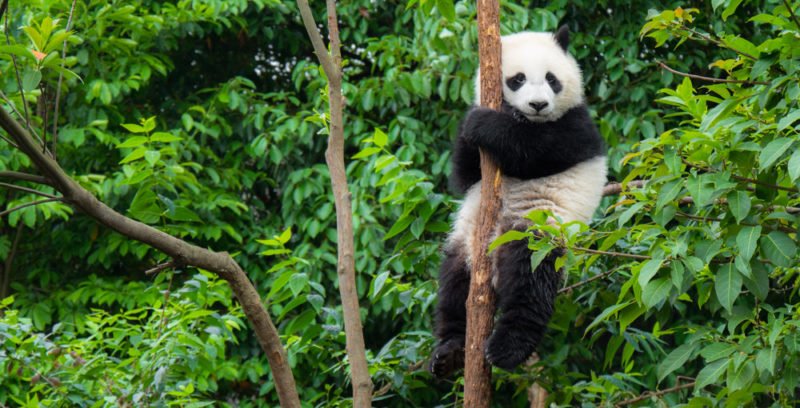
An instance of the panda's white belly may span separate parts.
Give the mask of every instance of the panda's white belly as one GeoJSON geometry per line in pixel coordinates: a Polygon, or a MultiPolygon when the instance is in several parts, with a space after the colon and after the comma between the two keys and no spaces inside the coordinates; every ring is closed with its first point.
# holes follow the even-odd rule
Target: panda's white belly
{"type": "MultiPolygon", "coordinates": [[[[582,162],[560,173],[538,179],[522,180],[503,176],[502,190],[501,194],[503,204],[498,219],[521,218],[536,209],[550,210],[564,222],[575,221],[589,222],[600,202],[607,175],[607,161],[605,156],[598,157],[582,162]]],[[[449,246],[458,245],[465,250],[468,263],[470,263],[470,256],[474,234],[480,209],[480,191],[481,185],[479,181],[469,189],[457,214],[448,242],[449,246]]]]}

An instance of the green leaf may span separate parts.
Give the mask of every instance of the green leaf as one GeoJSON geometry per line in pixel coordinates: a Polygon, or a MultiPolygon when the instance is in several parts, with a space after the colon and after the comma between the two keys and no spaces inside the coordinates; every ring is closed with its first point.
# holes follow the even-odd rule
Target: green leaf
{"type": "MultiPolygon", "coordinates": [[[[800,150],[795,150],[788,162],[788,172],[792,181],[795,182],[800,176],[800,150]]],[[[796,112],[800,112],[799,108],[796,112]]]]}
{"type": "Polygon", "coordinates": [[[748,216],[751,208],[751,200],[749,195],[744,191],[733,191],[728,196],[728,205],[731,213],[738,223],[748,216]]]}
{"type": "Polygon", "coordinates": [[[596,326],[602,322],[606,320],[611,316],[614,315],[624,308],[631,304],[634,301],[629,301],[619,304],[615,304],[608,307],[595,318],[586,328],[585,333],[587,333],[596,326]]]}
{"type": "Polygon", "coordinates": [[[776,161],[790,148],[793,143],[793,140],[789,138],[779,138],[769,143],[759,154],[759,170],[762,171],[768,168],[776,161]]]}
{"type": "Polygon", "coordinates": [[[509,230],[492,241],[489,246],[489,251],[490,253],[500,246],[508,242],[525,239],[529,237],[531,233],[528,233],[516,230],[509,230]]]}
{"type": "Polygon", "coordinates": [[[392,226],[386,234],[383,239],[387,240],[404,231],[413,221],[416,218],[412,216],[403,216],[396,222],[392,226]]]}
{"type": "Polygon", "coordinates": [[[675,199],[680,192],[682,188],[683,184],[683,180],[674,180],[664,184],[659,190],[659,193],[656,205],[656,209],[660,209],[665,205],[675,199]]]}
{"type": "Polygon", "coordinates": [[[131,148],[140,146],[148,142],[148,138],[144,136],[134,136],[125,140],[124,142],[117,145],[117,148],[131,148]]]}
{"type": "Polygon", "coordinates": [[[140,133],[146,133],[147,131],[144,127],[137,124],[122,124],[121,126],[123,127],[130,132],[135,134],[140,133]]]}
{"type": "Polygon", "coordinates": [[[162,142],[166,143],[171,142],[178,141],[182,140],[182,138],[166,132],[156,132],[151,135],[150,140],[153,142],[162,142]]]}
{"type": "Polygon", "coordinates": [[[791,238],[783,232],[777,231],[772,231],[767,235],[761,237],[760,242],[765,257],[774,264],[779,266],[788,267],[793,265],[793,259],[797,252],[797,247],[791,238]]]}
{"type": "Polygon", "coordinates": [[[376,147],[368,147],[363,149],[352,157],[352,159],[360,159],[365,158],[380,152],[382,148],[376,147]]]}
{"type": "Polygon", "coordinates": [[[800,120],[800,109],[792,109],[790,113],[785,116],[778,122],[777,129],[779,132],[784,130],[798,120],[800,120]]]}
{"type": "Polygon", "coordinates": [[[738,367],[740,368],[733,370],[728,369],[727,384],[728,388],[732,391],[744,389],[750,385],[755,373],[755,367],[752,360],[747,360],[738,367]]]}
{"type": "MultiPolygon", "coordinates": [[[[541,263],[544,259],[552,250],[556,246],[549,244],[543,245],[543,247],[533,251],[530,262],[531,266],[531,270],[535,273],[536,269],[541,263]]],[[[559,270],[560,268],[556,265],[559,270]]]]}
{"type": "Polygon", "coordinates": [[[381,148],[385,147],[388,141],[388,136],[380,129],[376,128],[373,135],[373,142],[376,146],[381,148]]]}
{"type": "Polygon", "coordinates": [[[456,16],[454,2],[454,0],[436,0],[437,8],[444,17],[449,21],[454,21],[456,16]]]}
{"type": "Polygon", "coordinates": [[[730,0],[730,2],[723,12],[721,16],[724,22],[725,21],[726,21],[729,16],[733,15],[740,4],[741,4],[742,0],[730,0]]]}
{"type": "Polygon", "coordinates": [[[160,151],[149,150],[144,153],[144,157],[150,166],[154,166],[159,160],[161,156],[160,151]]]}
{"type": "Polygon", "coordinates": [[[135,150],[129,154],[119,162],[119,164],[123,164],[131,162],[142,158],[147,150],[145,147],[140,147],[135,150]]]}
{"type": "Polygon", "coordinates": [[[650,280],[657,273],[664,261],[664,258],[657,258],[655,259],[651,259],[643,263],[638,277],[638,282],[641,288],[645,288],[650,280]]]}
{"type": "Polygon", "coordinates": [[[667,355],[657,368],[658,376],[658,381],[660,382],[670,374],[684,365],[691,355],[695,350],[696,346],[691,343],[687,343],[680,346],[667,355]]]}
{"type": "Polygon", "coordinates": [[[646,287],[643,289],[642,296],[642,301],[647,308],[651,308],[665,299],[668,295],[672,284],[670,279],[666,278],[659,278],[648,283],[646,287]]]}
{"type": "Polygon", "coordinates": [[[292,235],[291,227],[287,227],[280,235],[275,238],[281,243],[279,244],[285,244],[291,239],[292,235]]]}
{"type": "Polygon", "coordinates": [[[727,368],[729,360],[727,359],[722,359],[713,362],[705,366],[698,374],[696,378],[695,390],[698,390],[716,382],[727,368]]]}
{"type": "Polygon", "coordinates": [[[742,282],[742,277],[731,262],[722,266],[718,271],[715,281],[715,292],[720,303],[728,312],[732,312],[732,307],[734,302],[741,292],[742,282]]]}
{"type": "Polygon", "coordinates": [[[761,235],[762,227],[760,226],[746,226],[741,229],[737,235],[736,241],[739,251],[737,255],[747,261],[751,259],[757,248],[758,240],[761,235]]]}
{"type": "Polygon", "coordinates": [[[708,363],[727,357],[731,356],[736,350],[736,346],[728,343],[715,342],[703,348],[700,352],[700,354],[705,360],[708,363]]]}
{"type": "Polygon", "coordinates": [[[157,223],[160,219],[162,212],[157,203],[158,199],[154,191],[148,188],[142,188],[136,194],[128,210],[129,213],[135,218],[145,223],[150,224],[157,223]]]}

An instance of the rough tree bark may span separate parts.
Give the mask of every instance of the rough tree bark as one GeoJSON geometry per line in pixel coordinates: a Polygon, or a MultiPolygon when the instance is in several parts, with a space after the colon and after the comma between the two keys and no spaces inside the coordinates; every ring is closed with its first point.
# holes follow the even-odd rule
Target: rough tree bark
{"type": "MultiPolygon", "coordinates": [[[[300,408],[300,404],[293,375],[277,331],[263,304],[259,295],[247,276],[230,255],[224,252],[216,252],[193,245],[133,219],[123,216],[101,202],[67,175],[54,159],[42,151],[42,147],[34,142],[30,134],[15,120],[4,109],[0,108],[0,125],[16,143],[19,149],[30,158],[34,165],[47,180],[47,184],[52,186],[63,195],[63,201],[73,206],[107,227],[129,238],[146,244],[163,252],[173,258],[177,264],[198,267],[214,273],[227,281],[253,327],[262,350],[266,353],[280,401],[282,407],[300,408]]],[[[39,177],[27,175],[19,178],[34,181],[39,177]]],[[[13,176],[9,171],[4,176],[13,176]]]]}
{"type": "MultiPolygon", "coordinates": [[[[472,252],[472,275],[467,303],[467,330],[466,339],[464,404],[465,408],[489,407],[491,399],[491,367],[484,357],[484,344],[491,332],[495,308],[494,301],[494,291],[490,284],[492,266],[487,250],[494,233],[500,206],[501,174],[496,166],[482,150],[480,156],[482,181],[480,206],[483,210],[479,214],[477,234],[472,252]]],[[[499,109],[502,101],[501,47],[499,29],[499,2],[495,0],[477,0],[480,67],[480,102],[483,106],[494,109],[499,109]]]]}
{"type": "Polygon", "coordinates": [[[322,38],[315,23],[307,0],[297,0],[303,22],[314,47],[315,53],[327,76],[330,114],[328,146],[325,155],[330,174],[336,211],[338,252],[337,272],[344,319],[346,339],[346,350],[350,364],[354,407],[363,408],[371,406],[373,386],[368,369],[355,279],[354,246],[351,197],[347,182],[344,160],[343,111],[342,78],[340,44],[335,0],[327,0],[327,6],[330,54],[325,48],[322,38]]]}

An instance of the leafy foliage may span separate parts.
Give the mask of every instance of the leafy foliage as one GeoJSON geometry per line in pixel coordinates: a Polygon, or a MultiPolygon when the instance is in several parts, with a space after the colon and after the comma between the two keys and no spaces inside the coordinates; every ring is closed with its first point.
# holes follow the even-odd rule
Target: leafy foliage
{"type": "MultiPolygon", "coordinates": [[[[573,31],[572,50],[583,67],[588,103],[608,145],[612,178],[625,184],[640,179],[645,185],[606,199],[593,225],[541,225],[552,239],[529,240],[538,255],[559,245],[573,248],[563,259],[567,281],[537,365],[509,373],[496,371],[496,406],[527,406],[525,389],[536,381],[550,391],[550,401],[563,406],[613,405],[645,393],[694,381],[695,386],[644,398],[638,405],[785,406],[797,402],[800,355],[797,298],[797,254],[800,99],[797,13],[798,2],[717,0],[694,10],[673,2],[555,1],[542,8],[530,1],[502,3],[502,31],[552,30],[565,21],[573,31]],[[662,68],[659,61],[675,71],[722,79],[726,82],[687,78],[662,68]]],[[[325,164],[326,87],[293,2],[211,0],[78,2],[70,31],[66,30],[71,0],[11,2],[7,41],[0,49],[1,72],[21,74],[0,76],[4,107],[30,116],[32,130],[48,142],[54,140],[52,115],[59,76],[63,76],[56,148],[59,163],[80,183],[117,211],[203,246],[232,252],[259,289],[279,327],[306,406],[350,406],[341,311],[336,286],[335,216],[325,164]]],[[[163,261],[162,255],[111,232],[59,201],[18,209],[0,220],[0,259],[15,254],[11,269],[1,268],[11,287],[0,287],[3,302],[0,329],[0,404],[201,405],[274,406],[277,402],[265,360],[224,285],[200,271],[166,271],[152,282],[141,273],[163,261]]],[[[420,0],[400,4],[359,0],[338,5],[345,63],[346,138],[356,237],[358,287],[377,406],[456,406],[462,381],[435,385],[425,371],[440,245],[458,203],[447,191],[450,140],[471,98],[477,59],[474,1],[420,0]]],[[[32,171],[28,159],[0,139],[0,170],[32,171]]],[[[0,206],[4,211],[39,199],[19,190],[1,189],[0,206]]],[[[18,183],[50,194],[49,187],[18,183]]]]}

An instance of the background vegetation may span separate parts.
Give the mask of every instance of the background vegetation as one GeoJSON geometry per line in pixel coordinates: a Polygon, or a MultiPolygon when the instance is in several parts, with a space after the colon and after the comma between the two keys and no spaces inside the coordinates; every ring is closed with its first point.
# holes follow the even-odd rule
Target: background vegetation
{"type": "MultiPolygon", "coordinates": [[[[713,0],[700,6],[667,1],[558,1],[548,2],[502,2],[502,31],[551,30],[566,22],[573,32],[572,51],[583,66],[588,103],[608,145],[612,177],[618,181],[643,180],[604,200],[593,225],[553,227],[553,240],[532,242],[533,247],[556,244],[574,248],[565,260],[566,286],[536,366],[495,374],[497,406],[527,406],[526,388],[538,382],[558,405],[787,406],[800,400],[800,314],[798,307],[797,239],[800,166],[800,25],[796,1],[713,0]],[[706,78],[686,78],[659,65],[706,78]]],[[[328,172],[324,164],[326,87],[294,3],[275,0],[77,1],[70,31],[65,31],[72,2],[65,0],[11,2],[0,48],[2,107],[29,114],[34,131],[52,141],[54,100],[63,75],[56,152],[60,164],[87,189],[116,210],[199,245],[231,252],[255,283],[280,331],[305,406],[351,406],[341,313],[336,285],[336,230],[328,172]]],[[[275,406],[277,402],[269,367],[227,285],[210,273],[189,268],[145,276],[165,255],[113,232],[59,201],[7,211],[42,197],[2,186],[0,190],[0,314],[0,406],[275,406]]],[[[460,381],[436,383],[425,373],[440,247],[458,201],[447,190],[450,140],[471,98],[478,51],[472,1],[377,2],[357,0],[338,5],[344,59],[345,131],[356,235],[356,270],[376,406],[458,406],[460,381]]],[[[30,159],[0,139],[0,171],[32,171],[30,159]]],[[[316,3],[316,21],[324,21],[324,7],[316,3]]]]}

